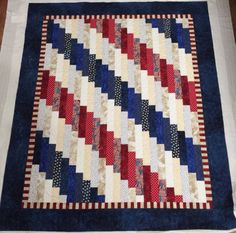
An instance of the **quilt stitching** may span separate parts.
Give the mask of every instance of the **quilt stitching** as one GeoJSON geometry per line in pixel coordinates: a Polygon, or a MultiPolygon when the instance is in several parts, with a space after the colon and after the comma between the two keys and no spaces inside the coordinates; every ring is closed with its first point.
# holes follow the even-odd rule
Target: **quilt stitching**
{"type": "Polygon", "coordinates": [[[212,208],[211,186],[204,129],[204,123],[193,21],[191,15],[95,15],[93,16],[46,16],[43,23],[41,52],[38,77],[36,88],[28,155],[26,167],[22,207],[27,208],[50,208],[73,209],[116,208],[212,208]],[[48,30],[49,24],[52,29],[48,30]]]}

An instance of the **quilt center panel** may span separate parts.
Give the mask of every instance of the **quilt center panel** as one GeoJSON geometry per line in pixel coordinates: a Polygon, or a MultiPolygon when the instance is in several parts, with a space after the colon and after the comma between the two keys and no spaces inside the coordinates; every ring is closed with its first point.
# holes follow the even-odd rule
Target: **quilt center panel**
{"type": "Polygon", "coordinates": [[[104,208],[211,208],[212,199],[211,186],[206,147],[200,84],[197,62],[196,46],[192,15],[133,15],[81,16],[46,16],[42,28],[42,42],[38,78],[36,86],[31,132],[22,203],[24,208],[42,208],[81,209],[104,208]]]}

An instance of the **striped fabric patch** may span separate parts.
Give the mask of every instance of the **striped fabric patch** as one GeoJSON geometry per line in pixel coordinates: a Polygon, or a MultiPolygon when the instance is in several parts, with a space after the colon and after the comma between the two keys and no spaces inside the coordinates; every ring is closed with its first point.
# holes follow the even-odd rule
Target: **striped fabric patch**
{"type": "Polygon", "coordinates": [[[193,22],[192,15],[95,15],[81,16],[45,16],[42,28],[42,38],[38,77],[36,87],[28,154],[26,166],[22,206],[28,208],[73,209],[124,208],[195,208],[208,209],[212,207],[212,195],[204,128],[204,121],[193,22]]]}

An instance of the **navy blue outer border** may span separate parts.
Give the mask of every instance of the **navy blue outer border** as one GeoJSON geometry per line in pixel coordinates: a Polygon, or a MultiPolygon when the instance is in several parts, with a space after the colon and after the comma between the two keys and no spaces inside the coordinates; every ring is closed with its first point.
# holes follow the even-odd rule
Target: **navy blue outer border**
{"type": "Polygon", "coordinates": [[[159,2],[139,3],[85,3],[33,4],[29,5],[25,42],[20,76],[11,137],[7,160],[0,212],[0,230],[22,230],[69,231],[148,230],[201,229],[228,229],[236,227],[236,221],[233,214],[233,207],[232,194],[224,132],[219,91],[216,72],[210,26],[206,2],[173,2],[169,3],[159,2]],[[203,100],[206,135],[213,192],[213,209],[209,210],[189,209],[119,209],[91,210],[56,210],[22,209],[21,204],[25,166],[27,154],[28,140],[30,132],[33,102],[39,57],[42,20],[44,15],[58,15],[83,14],[192,14],[194,19],[199,67],[203,100]]]}

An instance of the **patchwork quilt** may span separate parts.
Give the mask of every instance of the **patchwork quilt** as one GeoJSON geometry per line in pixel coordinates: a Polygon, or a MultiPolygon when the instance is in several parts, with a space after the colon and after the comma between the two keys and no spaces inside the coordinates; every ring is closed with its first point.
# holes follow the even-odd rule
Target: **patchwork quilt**
{"type": "Polygon", "coordinates": [[[112,3],[30,4],[20,79],[17,97],[0,211],[0,230],[48,230],[81,231],[106,230],[162,230],[198,228],[225,229],[236,227],[236,222],[233,213],[233,203],[223,126],[219,93],[206,3],[112,3]]]}

